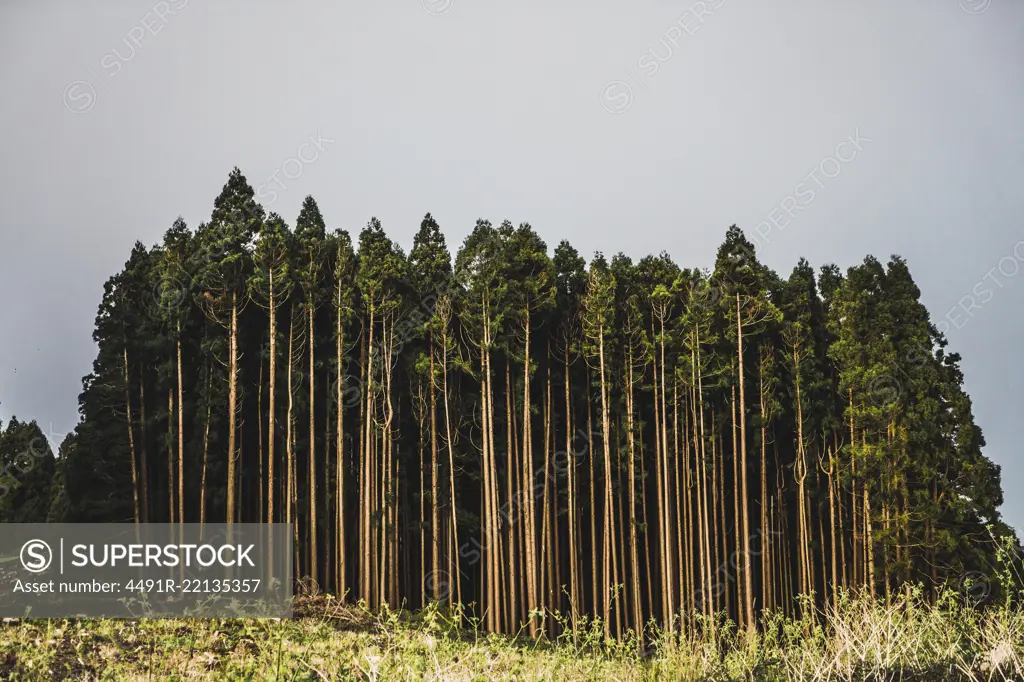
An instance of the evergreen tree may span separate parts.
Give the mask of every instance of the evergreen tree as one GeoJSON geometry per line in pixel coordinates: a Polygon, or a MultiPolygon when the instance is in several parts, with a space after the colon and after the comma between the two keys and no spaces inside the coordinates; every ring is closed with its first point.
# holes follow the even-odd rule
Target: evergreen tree
{"type": "Polygon", "coordinates": [[[0,522],[15,523],[46,523],[50,505],[51,483],[56,469],[53,454],[43,433],[35,422],[23,423],[13,416],[5,430],[0,431],[0,522]]]}

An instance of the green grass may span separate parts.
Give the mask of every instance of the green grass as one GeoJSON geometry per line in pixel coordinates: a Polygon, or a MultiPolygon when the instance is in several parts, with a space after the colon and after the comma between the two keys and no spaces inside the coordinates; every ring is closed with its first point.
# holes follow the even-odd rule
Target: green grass
{"type": "Polygon", "coordinates": [[[901,596],[890,605],[867,599],[843,599],[838,608],[800,622],[767,615],[759,635],[747,636],[728,623],[700,623],[674,635],[650,633],[642,651],[634,637],[622,642],[604,642],[600,622],[581,622],[552,640],[490,635],[462,626],[435,607],[417,613],[369,612],[357,606],[344,606],[328,596],[306,597],[297,602],[294,620],[105,619],[8,621],[0,625],[0,680],[381,680],[580,680],[781,681],[884,680],[960,682],[1024,680],[1024,612],[1010,605],[982,610],[974,609],[956,594],[948,594],[932,605],[914,594],[901,596]]]}

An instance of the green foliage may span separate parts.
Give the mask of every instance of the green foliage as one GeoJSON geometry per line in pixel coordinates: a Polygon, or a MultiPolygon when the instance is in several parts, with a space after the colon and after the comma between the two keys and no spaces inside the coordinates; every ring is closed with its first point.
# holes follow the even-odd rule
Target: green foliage
{"type": "Polygon", "coordinates": [[[0,430],[0,523],[41,523],[46,521],[50,506],[51,485],[56,468],[53,455],[44,434],[35,422],[23,423],[13,416],[4,430],[0,430]]]}

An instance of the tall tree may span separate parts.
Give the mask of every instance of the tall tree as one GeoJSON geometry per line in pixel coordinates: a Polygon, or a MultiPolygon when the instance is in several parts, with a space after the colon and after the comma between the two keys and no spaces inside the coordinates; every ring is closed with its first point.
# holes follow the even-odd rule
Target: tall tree
{"type": "MultiPolygon", "coordinates": [[[[435,361],[439,352],[437,338],[449,333],[442,325],[442,320],[438,308],[438,299],[446,293],[451,285],[453,274],[450,254],[439,226],[429,212],[424,218],[416,235],[409,256],[409,267],[413,285],[420,298],[416,310],[422,315],[426,339],[425,354],[419,358],[420,371],[428,376],[430,447],[431,513],[430,520],[431,542],[431,573],[435,576],[441,576],[441,542],[439,464],[439,443],[437,406],[438,370],[435,361]]],[[[432,599],[439,600],[442,596],[439,591],[441,580],[434,580],[432,599]]]]}
{"type": "Polygon", "coordinates": [[[250,246],[264,219],[264,209],[254,200],[254,192],[239,169],[234,168],[216,201],[206,232],[209,248],[220,257],[209,261],[201,274],[206,288],[204,292],[206,311],[228,330],[228,403],[227,470],[225,516],[229,531],[237,516],[236,499],[236,466],[238,434],[239,386],[239,313],[245,302],[245,287],[251,267],[250,246]]]}
{"type": "Polygon", "coordinates": [[[309,428],[308,491],[308,521],[309,573],[314,583],[318,582],[319,571],[317,511],[318,501],[318,470],[316,452],[315,350],[316,346],[315,321],[316,311],[322,301],[323,290],[321,283],[324,268],[326,227],[317,203],[311,196],[306,196],[296,222],[295,236],[297,259],[295,276],[302,291],[306,325],[306,336],[308,360],[308,424],[309,428]]]}

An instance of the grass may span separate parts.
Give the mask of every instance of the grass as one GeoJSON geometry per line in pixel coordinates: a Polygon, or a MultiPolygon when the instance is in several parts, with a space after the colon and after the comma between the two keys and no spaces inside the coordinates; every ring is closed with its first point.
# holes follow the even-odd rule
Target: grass
{"type": "Polygon", "coordinates": [[[456,627],[456,621],[434,606],[417,613],[383,611],[375,614],[356,606],[345,606],[328,596],[302,597],[296,604],[296,617],[288,620],[107,619],[6,621],[0,627],[0,680],[327,680],[549,680],[810,681],[857,680],[969,682],[1024,681],[1024,612],[1009,604],[980,610],[952,592],[932,604],[914,593],[897,598],[888,606],[880,600],[846,598],[814,619],[794,620],[767,614],[759,634],[750,637],[725,621],[699,623],[682,634],[648,633],[647,645],[641,649],[634,637],[622,642],[604,642],[600,622],[583,621],[552,640],[489,635],[471,627],[456,627]]]}

